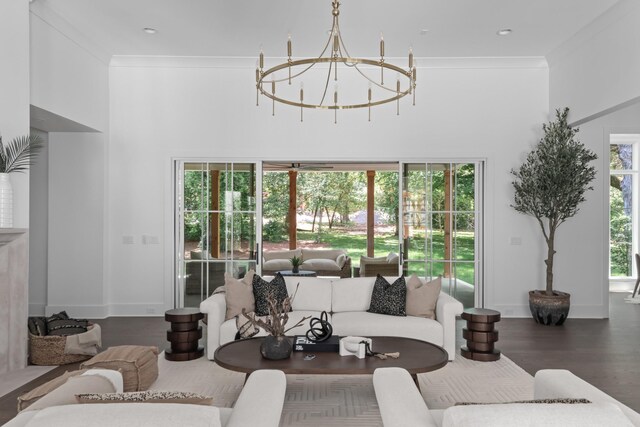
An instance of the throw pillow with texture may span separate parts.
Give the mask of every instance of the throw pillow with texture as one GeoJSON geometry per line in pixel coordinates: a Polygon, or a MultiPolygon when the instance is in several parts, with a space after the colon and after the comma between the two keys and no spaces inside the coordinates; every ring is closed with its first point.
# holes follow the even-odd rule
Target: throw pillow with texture
{"type": "Polygon", "coordinates": [[[111,347],[95,356],[89,360],[82,363],[80,368],[99,368],[117,370],[121,371],[123,378],[125,392],[147,390],[152,383],[157,379],[158,373],[158,354],[159,352],[157,347],[127,345],[111,347]]]}
{"type": "Polygon", "coordinates": [[[76,394],[83,393],[112,393],[116,391],[115,387],[107,378],[97,375],[79,375],[70,378],[62,385],[44,396],[28,407],[26,411],[40,410],[48,407],[75,404],[77,405],[76,394]]]}
{"type": "Polygon", "coordinates": [[[202,405],[211,405],[213,402],[213,397],[190,392],[172,391],[144,391],[142,392],[116,393],[89,393],[76,395],[77,402],[82,403],[178,403],[202,405]]]}
{"type": "Polygon", "coordinates": [[[226,311],[225,320],[231,319],[236,316],[241,314],[243,307],[247,312],[251,312],[255,310],[255,298],[253,292],[253,279],[255,272],[251,269],[244,277],[243,279],[236,279],[229,273],[225,273],[225,291],[226,311]]]}
{"type": "Polygon", "coordinates": [[[47,335],[62,336],[74,335],[82,333],[87,332],[88,322],[87,320],[73,319],[55,319],[47,322],[47,335]]]}
{"type": "Polygon", "coordinates": [[[373,313],[400,316],[406,316],[406,310],[407,288],[404,276],[399,277],[391,284],[383,277],[378,274],[373,287],[370,306],[367,311],[373,313]]]}
{"type": "Polygon", "coordinates": [[[80,375],[88,370],[83,368],[82,370],[68,371],[58,377],[55,378],[18,397],[18,411],[22,411],[41,398],[59,387],[65,383],[66,383],[69,378],[80,375]]]}
{"type": "MultiPolygon", "coordinates": [[[[236,316],[236,325],[237,331],[235,339],[245,339],[250,338],[258,334],[261,328],[254,326],[244,315],[240,314],[241,315],[236,316]]],[[[247,315],[252,316],[256,314],[252,312],[247,312],[247,315]]]]}
{"type": "Polygon", "coordinates": [[[424,283],[414,274],[407,279],[406,312],[407,315],[432,319],[436,319],[435,312],[437,302],[441,289],[441,276],[429,282],[424,283]]]}
{"type": "Polygon", "coordinates": [[[288,297],[288,293],[285,280],[280,273],[276,273],[276,274],[272,281],[268,282],[261,278],[259,275],[255,274],[253,278],[253,292],[255,300],[255,316],[265,316],[269,315],[269,307],[267,301],[267,297],[271,294],[273,294],[278,304],[282,304],[283,300],[288,297]]]}

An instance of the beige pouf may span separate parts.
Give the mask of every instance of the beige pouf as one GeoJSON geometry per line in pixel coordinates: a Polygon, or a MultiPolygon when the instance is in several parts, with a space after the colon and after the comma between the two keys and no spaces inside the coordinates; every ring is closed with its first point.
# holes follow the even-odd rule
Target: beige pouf
{"type": "Polygon", "coordinates": [[[82,363],[81,368],[99,368],[116,370],[122,373],[124,384],[124,392],[147,390],[152,383],[158,378],[158,347],[136,346],[129,345],[112,347],[97,355],[87,361],[82,363]]]}

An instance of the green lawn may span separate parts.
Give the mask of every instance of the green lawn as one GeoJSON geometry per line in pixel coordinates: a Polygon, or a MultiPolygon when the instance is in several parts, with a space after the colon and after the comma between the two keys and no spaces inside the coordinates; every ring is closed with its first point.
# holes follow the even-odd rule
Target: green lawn
{"type": "MultiPolygon", "coordinates": [[[[349,228],[337,228],[323,232],[318,240],[318,233],[298,230],[298,242],[316,242],[323,247],[335,249],[345,249],[352,260],[354,266],[359,266],[360,256],[366,256],[366,235],[362,233],[349,233],[349,228]]],[[[457,260],[464,261],[473,261],[474,255],[474,232],[458,232],[456,243],[457,260]]],[[[398,252],[398,237],[389,232],[388,234],[377,234],[375,238],[374,249],[375,256],[385,256],[390,252],[398,252]]],[[[452,266],[456,277],[470,284],[474,284],[474,264],[470,262],[459,262],[452,266]]],[[[436,260],[444,259],[444,236],[442,231],[433,231],[432,249],[427,252],[434,255],[427,257],[436,260]]],[[[409,254],[410,259],[420,260],[425,258],[424,236],[413,237],[410,243],[409,254]]],[[[424,262],[408,262],[409,273],[415,273],[421,276],[425,276],[425,267],[424,262]]],[[[428,275],[436,275],[443,274],[444,268],[444,263],[435,261],[429,265],[428,275]]]]}

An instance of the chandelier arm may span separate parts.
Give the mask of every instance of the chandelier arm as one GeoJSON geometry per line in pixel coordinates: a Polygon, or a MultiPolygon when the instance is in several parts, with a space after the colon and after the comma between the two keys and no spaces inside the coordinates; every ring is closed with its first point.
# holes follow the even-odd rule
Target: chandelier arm
{"type": "MultiPolygon", "coordinates": [[[[331,75],[332,67],[334,63],[330,61],[329,66],[329,67],[327,75],[327,79],[325,83],[324,91],[320,102],[319,104],[321,107],[323,103],[327,92],[328,86],[330,79],[331,75]]],[[[337,68],[337,63],[336,66],[337,68]]]]}

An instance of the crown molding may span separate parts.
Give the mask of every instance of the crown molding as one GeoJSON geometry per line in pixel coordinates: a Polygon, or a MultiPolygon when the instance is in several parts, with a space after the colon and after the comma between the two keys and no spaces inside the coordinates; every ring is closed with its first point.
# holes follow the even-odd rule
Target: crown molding
{"type": "Polygon", "coordinates": [[[595,37],[602,32],[630,14],[636,8],[640,8],[640,3],[636,0],[621,0],[580,30],[574,35],[548,53],[546,56],[547,61],[550,67],[559,62],[576,51],[582,46],[588,43],[595,37]]]}
{"type": "Polygon", "coordinates": [[[111,58],[111,54],[106,49],[92,41],[85,35],[78,30],[70,23],[43,2],[34,2],[29,5],[30,11],[30,15],[40,20],[45,24],[49,26],[76,45],[97,59],[104,64],[108,66],[111,58]]]}
{"type": "MultiPolygon", "coordinates": [[[[155,68],[224,68],[253,69],[256,65],[256,58],[238,57],[175,56],[137,56],[115,55],[111,58],[110,67],[155,68]]],[[[423,57],[415,59],[421,69],[549,69],[545,57],[423,57]]],[[[401,63],[407,60],[403,58],[384,58],[391,63],[401,63]]],[[[269,62],[286,62],[287,58],[268,58],[269,62]]]]}

